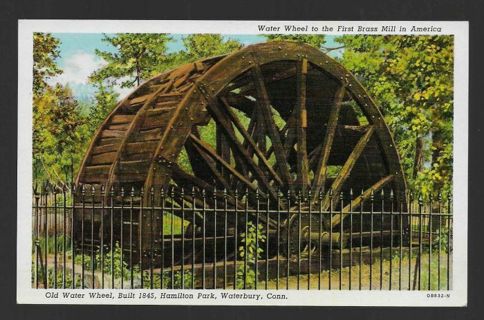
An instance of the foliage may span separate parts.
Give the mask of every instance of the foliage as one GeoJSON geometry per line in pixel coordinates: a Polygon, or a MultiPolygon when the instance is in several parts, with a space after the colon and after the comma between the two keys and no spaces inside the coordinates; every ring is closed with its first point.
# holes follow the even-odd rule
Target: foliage
{"type": "Polygon", "coordinates": [[[184,37],[183,40],[184,49],[168,55],[168,59],[158,66],[159,71],[169,70],[183,64],[195,61],[204,58],[226,54],[242,48],[242,44],[236,40],[230,39],[225,39],[221,34],[192,34],[184,37]]]}
{"type": "MultiPolygon", "coordinates": [[[[191,288],[192,284],[192,280],[194,280],[194,276],[192,274],[190,270],[186,270],[182,273],[181,271],[175,271],[173,279],[173,286],[171,279],[171,271],[163,271],[163,284],[161,284],[161,277],[159,273],[153,273],[153,288],[168,288],[179,289],[183,287],[186,288],[191,288]]],[[[145,270],[143,273],[143,288],[148,289],[151,287],[151,276],[150,272],[145,270]]]]}
{"type": "Polygon", "coordinates": [[[264,36],[270,41],[294,41],[300,43],[305,43],[319,49],[322,49],[325,42],[325,36],[323,35],[314,35],[294,34],[273,34],[264,36]]]}
{"type": "Polygon", "coordinates": [[[134,84],[139,85],[142,81],[147,79],[154,75],[157,71],[156,67],[162,64],[166,59],[167,42],[171,39],[167,34],[145,34],[123,33],[112,36],[105,35],[103,40],[117,49],[115,52],[96,50],[97,55],[106,61],[106,64],[92,74],[90,78],[92,82],[102,82],[107,81],[111,85],[120,83],[121,87],[126,88],[132,87],[134,84]]]}
{"type": "Polygon", "coordinates": [[[449,231],[449,228],[445,226],[442,226],[433,237],[432,242],[432,250],[437,253],[439,249],[439,245],[441,251],[447,254],[449,254],[449,245],[451,242],[449,231]]]}
{"type": "Polygon", "coordinates": [[[186,36],[183,40],[183,43],[186,48],[186,54],[191,60],[195,60],[212,56],[215,56],[229,53],[239,49],[242,47],[241,43],[235,40],[231,39],[225,40],[222,35],[218,34],[195,34],[186,36]]]}
{"type": "Polygon", "coordinates": [[[394,134],[397,146],[403,162],[403,166],[412,188],[422,191],[425,196],[437,189],[443,189],[448,192],[451,188],[452,166],[452,129],[453,107],[453,38],[449,36],[391,36],[345,35],[336,39],[346,47],[340,61],[358,77],[376,100],[386,120],[394,134]]]}
{"type": "Polygon", "coordinates": [[[62,72],[56,63],[56,60],[60,55],[59,45],[60,41],[48,33],[34,33],[33,38],[33,90],[34,96],[38,96],[39,94],[43,93],[46,88],[48,88],[47,80],[52,77],[62,73],[62,72]]]}
{"type": "Polygon", "coordinates": [[[115,107],[119,97],[119,94],[114,91],[112,87],[107,87],[102,83],[98,83],[94,101],[92,105],[89,110],[89,114],[87,124],[87,133],[89,137],[92,137],[98,128],[102,123],[108,115],[115,107]]]}
{"type": "Polygon", "coordinates": [[[239,258],[244,261],[244,265],[239,265],[237,269],[237,288],[242,289],[244,288],[244,283],[246,289],[251,289],[255,287],[256,277],[260,276],[255,271],[256,254],[258,259],[262,257],[263,249],[263,244],[266,240],[266,236],[263,231],[263,227],[259,224],[257,229],[252,221],[247,222],[247,235],[245,232],[240,235],[242,244],[239,248],[239,258]],[[247,261],[247,271],[245,268],[245,261],[247,261]],[[258,241],[258,247],[257,244],[257,239],[258,241]]]}
{"type": "Polygon", "coordinates": [[[34,175],[37,180],[44,180],[48,179],[51,183],[58,184],[63,184],[70,169],[71,161],[79,162],[81,155],[79,151],[85,140],[85,136],[83,133],[85,120],[80,111],[79,104],[73,97],[70,89],[57,84],[53,87],[47,87],[42,95],[34,96],[33,107],[33,143],[34,175]]]}

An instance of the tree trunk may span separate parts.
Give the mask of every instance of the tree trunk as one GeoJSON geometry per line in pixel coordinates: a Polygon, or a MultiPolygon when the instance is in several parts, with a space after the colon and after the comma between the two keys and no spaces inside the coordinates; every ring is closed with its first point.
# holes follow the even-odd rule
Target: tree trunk
{"type": "Polygon", "coordinates": [[[413,174],[413,178],[414,180],[417,176],[417,175],[421,170],[423,166],[423,162],[424,158],[423,153],[423,137],[422,137],[417,134],[416,139],[416,149],[414,161],[413,174]]]}

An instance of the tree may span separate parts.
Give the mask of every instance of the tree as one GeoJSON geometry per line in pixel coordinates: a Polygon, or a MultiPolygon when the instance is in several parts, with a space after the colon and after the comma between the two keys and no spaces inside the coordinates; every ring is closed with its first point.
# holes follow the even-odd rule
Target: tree
{"type": "Polygon", "coordinates": [[[33,38],[33,91],[34,95],[39,95],[48,87],[47,80],[52,77],[62,73],[55,61],[60,55],[59,47],[60,41],[48,33],[34,33],[33,38]]]}
{"type": "Polygon", "coordinates": [[[285,35],[283,34],[273,34],[269,35],[265,35],[265,36],[268,40],[269,41],[294,41],[300,43],[305,43],[319,49],[324,49],[323,45],[325,42],[325,36],[323,35],[306,35],[300,34],[302,35],[296,34],[285,35]]]}
{"type": "Polygon", "coordinates": [[[101,83],[98,83],[97,86],[98,89],[91,107],[89,111],[87,123],[87,133],[89,137],[92,137],[97,129],[108,115],[112,111],[116,104],[120,95],[114,91],[111,87],[107,87],[101,83]]]}
{"type": "Polygon", "coordinates": [[[194,34],[186,36],[183,40],[184,45],[186,48],[186,54],[188,58],[192,61],[207,57],[221,55],[229,53],[239,49],[242,47],[242,44],[236,40],[230,39],[225,40],[222,35],[218,34],[194,34]]]}
{"type": "Polygon", "coordinates": [[[452,177],[452,130],[453,108],[453,38],[449,36],[389,36],[345,35],[336,39],[346,47],[340,61],[358,77],[376,100],[393,132],[410,186],[426,194],[436,189],[444,189],[450,192],[452,177]]]}
{"type": "Polygon", "coordinates": [[[33,109],[33,153],[35,178],[41,181],[46,179],[55,184],[63,185],[66,181],[70,171],[71,162],[79,163],[80,155],[79,151],[85,140],[85,134],[82,132],[85,121],[80,113],[80,109],[78,103],[72,96],[71,89],[58,84],[53,87],[47,86],[42,95],[34,97],[33,109]]]}
{"type": "Polygon", "coordinates": [[[96,82],[110,81],[110,85],[115,85],[120,81],[121,87],[126,88],[132,87],[134,84],[139,85],[141,81],[145,80],[154,75],[154,73],[158,72],[157,67],[163,64],[167,58],[166,51],[167,47],[167,43],[171,38],[165,34],[142,34],[122,33],[112,37],[105,35],[103,40],[116,48],[115,52],[96,50],[97,55],[106,61],[106,65],[95,71],[90,77],[91,81],[96,82]]]}

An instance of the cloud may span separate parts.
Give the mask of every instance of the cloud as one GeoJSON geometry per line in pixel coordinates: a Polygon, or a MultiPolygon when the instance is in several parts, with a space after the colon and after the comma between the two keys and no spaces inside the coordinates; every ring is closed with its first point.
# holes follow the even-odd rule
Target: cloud
{"type": "Polygon", "coordinates": [[[75,53],[68,57],[66,57],[61,66],[64,72],[51,80],[64,84],[76,85],[83,84],[88,84],[88,78],[92,72],[106,64],[107,62],[93,54],[86,52],[80,51],[75,53]]]}
{"type": "MultiPolygon", "coordinates": [[[[81,100],[89,100],[93,98],[96,92],[96,88],[89,82],[89,77],[93,72],[106,64],[106,61],[92,53],[82,51],[78,51],[61,60],[60,66],[64,73],[50,79],[48,83],[52,84],[59,83],[63,85],[68,85],[72,90],[75,97],[81,100]]],[[[113,89],[120,94],[120,98],[122,98],[129,93],[132,89],[121,88],[116,85],[113,89]]]]}

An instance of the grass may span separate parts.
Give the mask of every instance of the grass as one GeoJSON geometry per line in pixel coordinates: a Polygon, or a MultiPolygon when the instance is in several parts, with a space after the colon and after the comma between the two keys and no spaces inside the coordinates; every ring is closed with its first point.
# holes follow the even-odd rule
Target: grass
{"type": "MultiPolygon", "coordinates": [[[[393,259],[384,259],[380,265],[380,259],[375,257],[372,264],[362,264],[361,267],[357,265],[351,267],[346,267],[341,270],[341,290],[348,290],[350,285],[350,271],[351,273],[351,289],[356,290],[360,289],[360,269],[361,271],[361,289],[364,290],[393,290],[418,290],[418,272],[419,268],[416,259],[417,254],[414,252],[410,265],[408,255],[403,257],[401,263],[401,274],[399,270],[400,260],[398,255],[393,257],[393,259]],[[390,274],[390,263],[392,267],[392,271],[390,274]],[[382,280],[380,283],[380,274],[382,274],[382,280]]],[[[440,256],[440,285],[438,276],[439,264],[439,256],[433,253],[430,263],[430,288],[429,285],[429,253],[423,253],[421,259],[420,290],[440,290],[447,290],[447,254],[443,251],[440,256]]],[[[321,289],[329,289],[331,281],[331,290],[338,290],[340,286],[340,269],[334,269],[330,272],[326,270],[320,274],[311,274],[310,289],[318,289],[319,276],[321,278],[321,289]]],[[[298,277],[293,275],[289,277],[284,277],[279,279],[279,288],[285,288],[287,282],[290,289],[297,289],[298,277]]],[[[308,276],[306,274],[299,277],[300,289],[308,289],[308,276]]],[[[272,289],[276,288],[277,281],[272,280],[268,282],[268,288],[272,289]]],[[[262,280],[259,287],[263,288],[265,284],[262,280]]],[[[452,277],[452,270],[449,268],[450,278],[452,277]]]]}

